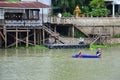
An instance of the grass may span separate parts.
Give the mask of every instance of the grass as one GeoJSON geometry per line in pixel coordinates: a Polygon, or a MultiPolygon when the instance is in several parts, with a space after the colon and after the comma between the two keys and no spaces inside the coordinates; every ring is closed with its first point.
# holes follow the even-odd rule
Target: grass
{"type": "Polygon", "coordinates": [[[37,45],[35,46],[31,46],[28,48],[37,49],[49,49],[44,46],[42,45],[37,45]]]}
{"type": "Polygon", "coordinates": [[[90,45],[90,48],[88,49],[92,50],[96,50],[98,48],[105,48],[117,46],[120,46],[120,44],[105,44],[101,45],[94,44],[90,45]]]}
{"type": "MultiPolygon", "coordinates": [[[[45,45],[40,45],[32,46],[30,44],[28,48],[33,49],[49,49],[44,46],[45,45]]],[[[24,45],[22,46],[18,46],[17,49],[23,49],[27,47],[24,45]]],[[[9,47],[12,48],[16,48],[16,46],[11,46],[13,47],[9,47]]]]}

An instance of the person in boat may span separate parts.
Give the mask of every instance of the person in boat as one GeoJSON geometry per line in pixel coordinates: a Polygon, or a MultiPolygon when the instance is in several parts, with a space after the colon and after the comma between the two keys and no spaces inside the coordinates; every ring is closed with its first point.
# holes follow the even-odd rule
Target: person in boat
{"type": "Polygon", "coordinates": [[[99,56],[101,56],[101,51],[102,53],[101,48],[98,48],[96,51],[96,55],[99,56]]]}
{"type": "Polygon", "coordinates": [[[80,51],[78,55],[80,58],[82,55],[82,53],[80,51]]]}
{"type": "Polygon", "coordinates": [[[79,42],[79,44],[86,44],[84,42],[84,38],[80,37],[79,42]]]}

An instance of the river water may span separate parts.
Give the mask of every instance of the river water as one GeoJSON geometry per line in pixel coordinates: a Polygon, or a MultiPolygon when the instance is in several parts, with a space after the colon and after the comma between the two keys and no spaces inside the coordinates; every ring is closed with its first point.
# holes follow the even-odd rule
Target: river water
{"type": "Polygon", "coordinates": [[[47,50],[31,49],[0,49],[0,80],[119,80],[120,78],[120,47],[109,47],[111,48],[102,49],[102,57],[98,59],[90,59],[78,58],[74,58],[70,57],[75,53],[78,53],[80,50],[82,53],[95,54],[95,50],[83,49],[51,49],[47,50]]]}

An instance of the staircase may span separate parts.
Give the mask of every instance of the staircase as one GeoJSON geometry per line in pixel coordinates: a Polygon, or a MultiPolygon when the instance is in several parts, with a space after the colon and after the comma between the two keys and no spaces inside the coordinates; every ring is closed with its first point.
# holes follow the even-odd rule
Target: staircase
{"type": "Polygon", "coordinates": [[[90,36],[86,33],[84,32],[86,31],[81,30],[80,27],[79,27],[76,25],[73,26],[81,32],[88,37],[90,36]]]}
{"type": "Polygon", "coordinates": [[[97,42],[97,40],[98,40],[102,37],[99,35],[97,36],[96,37],[91,39],[92,42],[89,44],[95,44],[93,43],[97,42]]]}
{"type": "Polygon", "coordinates": [[[62,37],[59,36],[59,33],[57,33],[51,30],[50,28],[46,27],[46,25],[44,25],[43,27],[43,31],[44,30],[47,32],[53,37],[61,43],[64,44],[62,37]]]}

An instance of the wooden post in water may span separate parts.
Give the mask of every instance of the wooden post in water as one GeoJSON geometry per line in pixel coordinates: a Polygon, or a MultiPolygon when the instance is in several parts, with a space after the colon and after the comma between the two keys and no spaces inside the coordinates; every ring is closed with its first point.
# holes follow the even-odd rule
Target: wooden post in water
{"type": "Polygon", "coordinates": [[[28,41],[29,31],[27,29],[26,41],[26,47],[28,47],[29,39],[28,41]]]}
{"type": "Polygon", "coordinates": [[[43,45],[45,42],[45,31],[43,29],[43,45]]]}
{"type": "Polygon", "coordinates": [[[54,28],[54,32],[56,33],[56,25],[54,28]]]}
{"type": "Polygon", "coordinates": [[[41,31],[42,31],[41,28],[39,34],[40,38],[39,36],[40,42],[39,41],[40,45],[42,40],[41,31]]]}
{"type": "Polygon", "coordinates": [[[4,32],[5,38],[5,48],[7,48],[7,35],[6,28],[4,28],[4,32]]]}
{"type": "Polygon", "coordinates": [[[34,27],[34,45],[36,45],[36,31],[34,27]]]}
{"type": "Polygon", "coordinates": [[[36,37],[36,44],[39,44],[39,40],[40,42],[39,37],[39,30],[40,29],[36,30],[36,34],[37,32],[36,37]]]}
{"type": "Polygon", "coordinates": [[[16,47],[18,47],[18,29],[16,27],[16,47]]]}
{"type": "Polygon", "coordinates": [[[74,32],[75,34],[74,30],[74,26],[72,26],[72,32],[73,42],[74,44],[74,32]]]}

